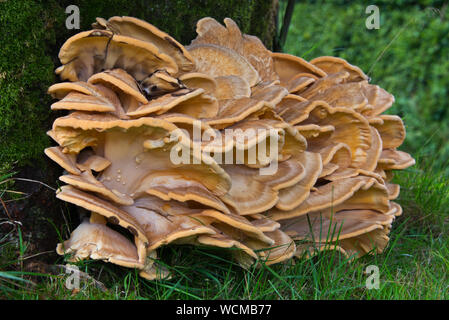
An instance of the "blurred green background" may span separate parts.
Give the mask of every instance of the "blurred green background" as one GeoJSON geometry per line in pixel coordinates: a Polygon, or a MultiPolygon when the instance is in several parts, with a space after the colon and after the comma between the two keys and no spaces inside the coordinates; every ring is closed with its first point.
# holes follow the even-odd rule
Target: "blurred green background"
{"type": "MultiPolygon", "coordinates": [[[[371,82],[384,88],[395,96],[396,102],[387,113],[398,114],[403,118],[407,131],[407,138],[401,149],[410,152],[415,157],[449,173],[447,166],[449,154],[449,13],[447,9],[449,1],[412,0],[388,1],[297,1],[293,15],[284,51],[304,58],[308,60],[318,56],[329,55],[341,57],[358,66],[371,77],[371,82]],[[367,30],[365,22],[369,15],[365,12],[367,5],[377,5],[380,13],[380,29],[367,30]]],[[[287,1],[281,1],[281,15],[284,11],[287,1]]]]}

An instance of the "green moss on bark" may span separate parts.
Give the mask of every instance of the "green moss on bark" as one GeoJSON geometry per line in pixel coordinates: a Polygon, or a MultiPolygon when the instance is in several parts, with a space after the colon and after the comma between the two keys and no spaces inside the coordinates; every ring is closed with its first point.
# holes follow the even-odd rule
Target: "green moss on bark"
{"type": "Polygon", "coordinates": [[[46,93],[47,87],[58,80],[54,75],[54,69],[59,66],[57,55],[59,48],[66,39],[80,30],[67,30],[65,26],[65,8],[69,5],[77,5],[80,10],[81,30],[87,30],[98,16],[106,18],[116,15],[130,15],[146,20],[172,35],[183,44],[188,44],[196,35],[195,29],[196,21],[205,16],[210,16],[222,22],[225,17],[233,18],[245,32],[261,37],[268,47],[271,47],[273,34],[272,9],[277,0],[159,0],[155,1],[145,0],[113,0],[109,1],[97,0],[9,0],[0,2],[0,131],[0,162],[5,166],[29,164],[43,158],[43,149],[51,143],[45,133],[50,127],[53,116],[50,112],[51,99],[46,93]]]}
{"type": "Polygon", "coordinates": [[[37,1],[8,1],[0,3],[0,41],[1,45],[0,54],[0,162],[5,166],[14,162],[22,163],[27,160],[39,157],[43,149],[49,142],[45,134],[46,127],[43,121],[48,118],[50,98],[45,95],[46,88],[54,81],[53,71],[54,65],[52,59],[49,55],[48,46],[54,45],[55,40],[48,14],[42,4],[37,1]]]}

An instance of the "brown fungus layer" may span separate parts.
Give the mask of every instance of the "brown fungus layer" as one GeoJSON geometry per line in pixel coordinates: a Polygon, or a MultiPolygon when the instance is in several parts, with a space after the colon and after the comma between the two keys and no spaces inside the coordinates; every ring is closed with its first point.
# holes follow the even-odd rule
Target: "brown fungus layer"
{"type": "Polygon", "coordinates": [[[108,20],[97,18],[92,30],[78,33],[65,42],[58,55],[62,65],[56,71],[64,82],[52,85],[47,92],[57,101],[50,107],[55,110],[66,110],[67,114],[56,119],[48,135],[59,145],[45,149],[45,154],[66,170],[59,179],[66,184],[57,192],[57,198],[91,211],[91,216],[73,231],[70,238],[57,246],[58,254],[71,254],[71,261],[90,258],[139,269],[142,277],[152,280],[171,276],[170,272],[157,264],[157,251],[162,246],[173,244],[206,245],[233,249],[233,256],[244,268],[257,260],[267,264],[279,263],[293,257],[309,257],[323,250],[335,250],[353,257],[383,250],[388,243],[388,234],[395,217],[402,214],[401,206],[393,201],[399,196],[400,186],[391,182],[392,170],[404,169],[414,164],[412,156],[397,149],[405,139],[405,126],[399,116],[382,114],[394,103],[394,96],[372,83],[361,69],[338,57],[319,57],[309,61],[287,54],[269,52],[258,38],[242,33],[234,21],[226,17],[224,25],[209,17],[198,20],[197,37],[186,48],[167,34],[147,22],[131,17],[113,17],[108,20]]]}

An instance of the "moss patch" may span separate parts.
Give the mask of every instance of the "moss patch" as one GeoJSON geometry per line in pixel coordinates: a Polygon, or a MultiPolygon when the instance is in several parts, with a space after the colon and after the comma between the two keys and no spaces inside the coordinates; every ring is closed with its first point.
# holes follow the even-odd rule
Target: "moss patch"
{"type": "Polygon", "coordinates": [[[49,142],[45,134],[45,126],[42,121],[48,118],[50,100],[45,93],[47,87],[54,81],[53,70],[54,66],[52,59],[48,54],[48,45],[54,45],[55,40],[48,17],[43,5],[35,1],[7,1],[0,3],[0,39],[1,46],[0,55],[0,162],[5,166],[14,162],[22,163],[27,160],[38,157],[49,142]]]}

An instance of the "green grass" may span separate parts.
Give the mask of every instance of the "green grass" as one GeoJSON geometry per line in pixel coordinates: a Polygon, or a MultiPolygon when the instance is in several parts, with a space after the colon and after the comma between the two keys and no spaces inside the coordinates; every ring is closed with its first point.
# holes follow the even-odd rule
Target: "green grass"
{"type": "MultiPolygon", "coordinates": [[[[449,299],[449,277],[447,273],[449,266],[449,234],[448,230],[449,192],[449,179],[438,172],[428,170],[418,165],[396,175],[395,182],[403,186],[399,202],[404,208],[404,214],[394,222],[390,243],[383,254],[367,256],[350,263],[337,252],[322,253],[312,259],[296,259],[280,265],[268,266],[259,264],[246,271],[229,261],[231,252],[206,247],[172,246],[163,248],[161,255],[175,276],[171,280],[150,282],[139,277],[137,271],[123,268],[110,264],[90,260],[78,263],[79,269],[105,285],[107,290],[102,290],[91,280],[81,281],[81,290],[76,292],[66,289],[65,284],[68,274],[41,275],[21,270],[21,257],[27,257],[26,244],[20,237],[20,232],[10,241],[0,242],[0,270],[6,270],[0,272],[0,296],[9,299],[449,299]],[[380,269],[380,289],[366,289],[366,267],[374,264],[380,269]]],[[[64,263],[62,256],[57,263],[64,263]]]]}

